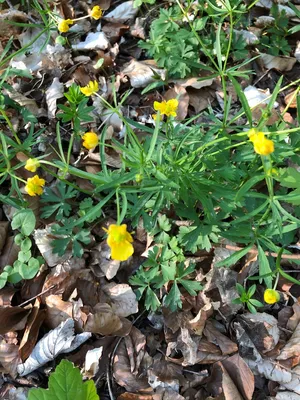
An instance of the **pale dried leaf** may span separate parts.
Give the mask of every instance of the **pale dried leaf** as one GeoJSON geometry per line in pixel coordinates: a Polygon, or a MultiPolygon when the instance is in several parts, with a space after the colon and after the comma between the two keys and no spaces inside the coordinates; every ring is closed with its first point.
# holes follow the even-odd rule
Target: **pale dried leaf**
{"type": "Polygon", "coordinates": [[[294,66],[297,60],[296,58],[290,57],[285,57],[275,56],[263,53],[260,54],[260,59],[261,59],[263,63],[265,68],[270,69],[275,69],[282,72],[290,71],[294,66]]]}
{"type": "Polygon", "coordinates": [[[9,90],[2,89],[8,96],[11,99],[21,106],[24,107],[30,111],[33,115],[37,116],[40,110],[35,100],[27,97],[17,91],[11,87],[9,90]]]}
{"type": "Polygon", "coordinates": [[[124,22],[127,20],[134,18],[138,12],[138,8],[134,8],[133,5],[134,1],[126,1],[128,2],[123,2],[112,11],[104,16],[107,19],[111,19],[118,20],[118,22],[124,22]]]}
{"type": "Polygon", "coordinates": [[[190,330],[191,330],[197,335],[201,336],[206,322],[207,318],[211,316],[213,312],[212,305],[210,304],[206,304],[205,306],[201,308],[196,316],[196,317],[189,321],[188,322],[188,326],[190,330]]]}
{"type": "Polygon", "coordinates": [[[57,264],[67,260],[71,257],[71,251],[67,250],[63,256],[59,256],[53,252],[53,248],[51,245],[53,238],[53,234],[51,237],[51,227],[47,225],[45,229],[36,229],[33,235],[35,242],[39,250],[46,262],[50,267],[56,266],[57,264]]]}
{"type": "Polygon", "coordinates": [[[278,400],[300,400],[300,395],[298,394],[287,391],[283,391],[285,392],[281,392],[277,393],[275,399],[278,400]]]}
{"type": "Polygon", "coordinates": [[[29,358],[23,364],[19,364],[17,368],[18,373],[22,376],[26,375],[52,360],[60,354],[70,352],[74,350],[91,337],[91,333],[87,332],[81,333],[83,334],[74,335],[74,323],[73,319],[69,318],[47,334],[38,342],[29,358]]]}
{"type": "Polygon", "coordinates": [[[171,388],[163,388],[161,387],[156,390],[152,397],[153,400],[184,400],[185,398],[171,388]]]}
{"type": "Polygon", "coordinates": [[[48,107],[48,118],[55,118],[55,115],[57,107],[57,99],[62,98],[64,95],[64,87],[63,83],[59,82],[59,78],[55,77],[53,80],[52,84],[50,86],[46,91],[46,100],[48,107]]]}
{"type": "Polygon", "coordinates": [[[126,317],[138,312],[138,303],[135,295],[131,287],[127,284],[120,284],[110,283],[103,288],[104,292],[110,297],[112,304],[112,309],[114,313],[118,316],[122,317],[126,317]]]}
{"type": "Polygon", "coordinates": [[[173,82],[180,86],[184,88],[189,87],[191,87],[195,89],[200,89],[204,87],[211,86],[214,81],[214,79],[211,79],[199,80],[199,77],[190,77],[192,78],[188,78],[175,80],[173,82]]]}
{"type": "Polygon", "coordinates": [[[154,76],[154,72],[160,76],[163,81],[166,73],[165,70],[159,69],[155,63],[151,60],[148,60],[140,62],[135,60],[133,60],[121,71],[123,75],[125,75],[129,77],[132,88],[138,88],[147,86],[150,83],[155,82],[154,76]]]}
{"type": "Polygon", "coordinates": [[[254,324],[253,328],[257,334],[257,335],[261,336],[261,340],[263,341],[265,350],[269,351],[275,347],[279,341],[280,333],[278,326],[278,320],[270,314],[264,313],[257,313],[255,314],[249,313],[243,315],[243,320],[250,321],[254,324]],[[263,331],[265,329],[266,333],[264,335],[263,331]]]}
{"type": "Polygon", "coordinates": [[[96,375],[99,369],[99,360],[101,359],[103,350],[103,346],[100,346],[102,347],[92,349],[87,352],[85,357],[84,372],[83,372],[85,377],[92,378],[96,375]]]}
{"type": "Polygon", "coordinates": [[[233,31],[236,35],[237,37],[242,36],[243,40],[248,44],[246,45],[255,45],[259,43],[260,41],[257,35],[247,30],[237,30],[233,29],[233,31]]]}
{"type": "MultiPolygon", "coordinates": [[[[253,108],[259,105],[266,104],[270,103],[270,97],[271,97],[269,89],[266,90],[258,89],[253,86],[249,86],[244,89],[244,93],[250,107],[253,108]]],[[[274,105],[275,109],[278,105],[279,104],[275,101],[274,105]]]]}
{"type": "Polygon", "coordinates": [[[84,41],[76,44],[72,45],[72,49],[75,50],[105,50],[109,47],[109,42],[106,36],[103,32],[89,32],[84,41]]]}
{"type": "Polygon", "coordinates": [[[45,323],[49,328],[53,329],[63,322],[69,318],[73,318],[73,306],[72,302],[68,301],[63,301],[59,295],[49,295],[45,297],[46,307],[47,305],[46,314],[46,319],[45,323]]]}
{"type": "Polygon", "coordinates": [[[274,25],[275,23],[275,18],[274,18],[270,16],[261,16],[257,18],[254,24],[258,27],[261,28],[269,27],[274,25]]]}

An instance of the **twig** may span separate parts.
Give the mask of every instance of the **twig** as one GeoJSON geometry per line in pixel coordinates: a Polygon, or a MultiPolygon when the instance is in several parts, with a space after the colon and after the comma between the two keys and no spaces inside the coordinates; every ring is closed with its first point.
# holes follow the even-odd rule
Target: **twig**
{"type": "MultiPolygon", "coordinates": [[[[229,250],[239,251],[244,249],[245,248],[226,244],[221,244],[219,245],[215,245],[215,247],[220,247],[225,248],[229,250]]],[[[286,254],[282,254],[281,257],[283,259],[289,259],[296,260],[300,260],[300,254],[292,254],[290,255],[286,254]]],[[[266,251],[264,252],[267,256],[271,256],[276,258],[278,255],[278,253],[266,251]]],[[[253,248],[249,250],[248,253],[257,254],[258,254],[258,250],[257,250],[254,248],[253,248]]]]}
{"type": "Polygon", "coordinates": [[[17,306],[21,307],[25,305],[38,297],[46,293],[55,287],[57,285],[53,285],[51,286],[47,289],[33,297],[22,303],[17,306]]]}

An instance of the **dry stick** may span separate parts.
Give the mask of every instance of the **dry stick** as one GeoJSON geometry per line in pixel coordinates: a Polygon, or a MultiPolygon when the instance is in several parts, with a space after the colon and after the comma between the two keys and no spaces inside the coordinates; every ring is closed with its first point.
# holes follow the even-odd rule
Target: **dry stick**
{"type": "MultiPolygon", "coordinates": [[[[225,245],[220,244],[222,245],[216,245],[216,247],[220,247],[225,248],[229,250],[239,251],[244,249],[245,248],[226,244],[225,245]]],[[[282,254],[281,257],[283,259],[289,259],[296,260],[300,260],[300,254],[294,254],[290,255],[286,254],[282,254]]],[[[277,257],[278,255],[278,253],[266,251],[264,253],[268,256],[277,257]]],[[[249,250],[248,253],[258,254],[258,250],[257,250],[253,248],[249,250]]]]}
{"type": "Polygon", "coordinates": [[[43,291],[35,296],[20,304],[17,306],[21,307],[25,305],[38,297],[46,293],[50,290],[54,288],[57,285],[53,285],[51,286],[47,289],[43,291]]]}

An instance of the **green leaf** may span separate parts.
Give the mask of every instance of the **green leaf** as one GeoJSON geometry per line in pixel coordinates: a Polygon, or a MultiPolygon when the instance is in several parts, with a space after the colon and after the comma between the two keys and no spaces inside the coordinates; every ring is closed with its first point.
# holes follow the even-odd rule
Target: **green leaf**
{"type": "Polygon", "coordinates": [[[23,279],[30,279],[34,278],[38,271],[39,271],[40,265],[39,261],[35,258],[33,258],[33,257],[29,259],[28,264],[22,264],[19,268],[19,272],[23,279]]]}
{"type": "Polygon", "coordinates": [[[15,214],[11,223],[12,229],[20,229],[21,233],[26,236],[29,236],[33,231],[35,227],[36,221],[35,215],[31,209],[22,209],[15,214]]]}
{"type": "Polygon", "coordinates": [[[198,291],[202,289],[202,285],[199,282],[190,280],[181,279],[177,279],[177,283],[178,281],[187,291],[191,296],[196,296],[198,291]]]}
{"type": "Polygon", "coordinates": [[[163,231],[167,232],[171,230],[171,224],[166,216],[167,215],[160,215],[158,218],[158,222],[159,226],[163,231]]]}
{"type": "Polygon", "coordinates": [[[156,311],[160,306],[161,304],[157,296],[153,290],[149,287],[148,287],[146,291],[145,304],[145,306],[147,310],[151,309],[152,311],[156,311]]]}
{"type": "Polygon", "coordinates": [[[161,269],[164,280],[165,283],[175,279],[176,271],[176,263],[170,262],[168,263],[162,263],[161,265],[161,269]]]}
{"type": "MultiPolygon", "coordinates": [[[[269,274],[273,272],[270,267],[269,262],[269,261],[260,244],[258,244],[258,251],[259,271],[259,275],[261,276],[269,274]]],[[[263,279],[268,289],[272,287],[272,276],[267,276],[263,278],[263,279]]],[[[261,284],[261,280],[262,280],[261,278],[260,282],[261,284]]]]}
{"type": "Polygon", "coordinates": [[[300,285],[300,281],[294,278],[285,272],[284,272],[280,267],[279,272],[283,277],[292,282],[296,284],[300,285]]]}
{"type": "Polygon", "coordinates": [[[78,192],[71,187],[60,181],[55,188],[45,188],[44,192],[41,198],[41,202],[46,203],[56,203],[54,204],[48,205],[42,208],[42,212],[41,217],[44,218],[48,218],[57,211],[56,219],[59,220],[63,218],[63,216],[69,216],[71,211],[71,205],[67,203],[67,200],[74,198],[78,192]]]}
{"type": "Polygon", "coordinates": [[[237,283],[236,284],[236,288],[239,295],[241,296],[245,293],[245,289],[244,288],[241,284],[237,283]]]}
{"type": "Polygon", "coordinates": [[[82,377],[79,369],[75,367],[72,363],[66,360],[62,360],[55,370],[50,376],[49,381],[49,389],[30,389],[29,392],[28,400],[99,400],[99,396],[97,394],[95,385],[93,381],[82,382],[82,377]]]}
{"type": "Polygon", "coordinates": [[[253,285],[248,289],[247,294],[250,299],[254,294],[256,290],[256,286],[255,284],[253,285]]]}
{"type": "Polygon", "coordinates": [[[30,250],[26,252],[20,251],[18,254],[18,260],[22,262],[22,263],[26,263],[30,258],[31,256],[31,252],[30,250]]]}
{"type": "Polygon", "coordinates": [[[171,311],[176,311],[177,309],[182,307],[182,303],[180,298],[181,294],[177,284],[178,283],[174,282],[172,287],[170,291],[166,297],[165,298],[165,303],[164,301],[165,306],[170,308],[171,311]]]}
{"type": "Polygon", "coordinates": [[[225,259],[216,263],[215,267],[219,267],[223,266],[228,267],[237,263],[237,261],[247,254],[252,247],[253,245],[251,244],[246,247],[232,254],[232,255],[225,259]]]}
{"type": "Polygon", "coordinates": [[[259,301],[255,299],[253,299],[249,300],[250,303],[256,307],[264,307],[264,305],[259,301]]]}
{"type": "Polygon", "coordinates": [[[29,251],[32,245],[32,243],[29,237],[25,238],[21,243],[21,250],[22,252],[26,252],[29,251]]]}
{"type": "Polygon", "coordinates": [[[247,302],[247,306],[250,312],[254,314],[258,313],[257,312],[255,307],[249,302],[247,302]]]}
{"type": "Polygon", "coordinates": [[[0,289],[2,289],[6,284],[8,276],[8,273],[4,271],[4,273],[3,271],[0,275],[0,289]]]}

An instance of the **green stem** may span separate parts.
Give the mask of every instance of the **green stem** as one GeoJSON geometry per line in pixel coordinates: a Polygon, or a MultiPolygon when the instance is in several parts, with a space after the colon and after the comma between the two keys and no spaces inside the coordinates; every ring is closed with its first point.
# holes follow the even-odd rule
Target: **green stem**
{"type": "Polygon", "coordinates": [[[5,111],[0,108],[0,112],[3,117],[5,120],[10,129],[14,136],[18,144],[20,145],[21,143],[20,139],[19,139],[17,134],[13,127],[13,126],[10,120],[7,116],[5,112],[5,111]]]}
{"type": "Polygon", "coordinates": [[[273,179],[270,173],[270,172],[272,168],[272,162],[270,156],[261,156],[261,158],[264,170],[265,176],[265,178],[271,202],[273,201],[274,194],[273,183],[273,179]]]}
{"type": "Polygon", "coordinates": [[[119,188],[117,188],[116,193],[116,197],[117,213],[117,225],[120,225],[120,209],[119,194],[119,188]]]}

